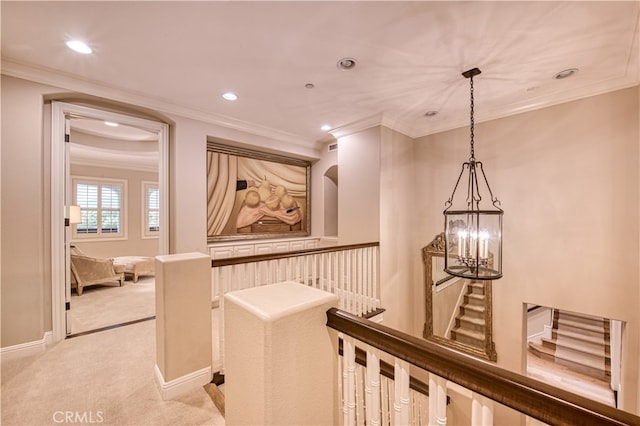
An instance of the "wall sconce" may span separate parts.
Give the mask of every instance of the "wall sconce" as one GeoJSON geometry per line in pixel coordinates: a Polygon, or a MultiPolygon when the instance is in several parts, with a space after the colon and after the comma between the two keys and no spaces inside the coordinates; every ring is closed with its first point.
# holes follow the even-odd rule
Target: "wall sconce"
{"type": "Polygon", "coordinates": [[[462,73],[464,77],[470,79],[470,157],[468,161],[463,163],[461,172],[456,183],[451,197],[446,201],[444,210],[445,224],[445,272],[451,275],[469,279],[484,280],[498,279],[502,277],[502,224],[503,210],[499,207],[500,203],[498,199],[494,197],[483,169],[483,164],[475,159],[474,144],[474,106],[473,77],[481,73],[477,67],[462,73]],[[458,204],[454,207],[454,196],[461,181],[467,181],[467,192],[464,204],[458,204]],[[482,205],[481,187],[488,192],[492,206],[488,208],[482,205]],[[478,180],[478,172],[482,174],[478,180]]]}

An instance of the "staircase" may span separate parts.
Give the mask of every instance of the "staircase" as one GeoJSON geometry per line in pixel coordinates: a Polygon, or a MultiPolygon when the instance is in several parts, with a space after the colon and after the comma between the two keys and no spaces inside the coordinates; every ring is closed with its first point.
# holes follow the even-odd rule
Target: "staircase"
{"type": "Polygon", "coordinates": [[[451,339],[475,347],[484,348],[486,339],[485,330],[485,285],[483,281],[471,281],[467,287],[467,292],[464,296],[464,300],[459,309],[459,312],[455,320],[455,325],[451,332],[451,339]]]}
{"type": "Polygon", "coordinates": [[[538,357],[549,360],[573,370],[598,379],[609,380],[611,376],[610,340],[609,321],[602,318],[568,312],[555,309],[554,313],[552,333],[552,338],[541,338],[541,343],[529,342],[529,350],[538,357]]]}

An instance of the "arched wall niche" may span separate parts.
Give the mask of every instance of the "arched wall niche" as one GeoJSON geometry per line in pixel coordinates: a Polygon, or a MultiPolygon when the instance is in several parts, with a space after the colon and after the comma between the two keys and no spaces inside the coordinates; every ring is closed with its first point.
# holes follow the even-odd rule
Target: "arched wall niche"
{"type": "Polygon", "coordinates": [[[324,173],[323,182],[324,210],[324,237],[337,237],[338,233],[338,165],[333,165],[324,173]]]}

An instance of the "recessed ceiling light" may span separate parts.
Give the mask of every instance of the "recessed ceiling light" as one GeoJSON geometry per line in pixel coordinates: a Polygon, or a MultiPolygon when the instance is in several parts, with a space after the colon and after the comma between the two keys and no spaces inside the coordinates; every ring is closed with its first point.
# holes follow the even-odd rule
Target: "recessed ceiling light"
{"type": "Polygon", "coordinates": [[[77,40],[71,40],[66,43],[67,46],[71,49],[79,53],[85,54],[89,54],[92,53],[92,50],[88,45],[81,41],[77,40]]]}
{"type": "Polygon", "coordinates": [[[553,78],[556,79],[562,79],[570,77],[577,73],[579,70],[576,68],[571,68],[559,72],[555,74],[553,78]]]}
{"type": "Polygon", "coordinates": [[[427,117],[432,117],[438,114],[438,111],[430,110],[432,111],[427,111],[424,115],[427,117]]]}
{"type": "Polygon", "coordinates": [[[118,127],[119,125],[119,124],[115,122],[105,121],[104,124],[111,127],[118,127]]]}
{"type": "Polygon", "coordinates": [[[342,58],[336,64],[338,68],[339,69],[344,71],[353,69],[356,66],[357,62],[354,58],[342,58]]]}
{"type": "Polygon", "coordinates": [[[238,99],[238,97],[235,93],[229,92],[227,92],[222,95],[222,96],[225,100],[234,101],[238,99]]]}
{"type": "Polygon", "coordinates": [[[331,130],[331,126],[327,124],[321,126],[321,130],[326,131],[331,130]]]}
{"type": "Polygon", "coordinates": [[[306,83],[305,86],[305,88],[310,89],[312,89],[316,86],[312,83],[306,83]]]}

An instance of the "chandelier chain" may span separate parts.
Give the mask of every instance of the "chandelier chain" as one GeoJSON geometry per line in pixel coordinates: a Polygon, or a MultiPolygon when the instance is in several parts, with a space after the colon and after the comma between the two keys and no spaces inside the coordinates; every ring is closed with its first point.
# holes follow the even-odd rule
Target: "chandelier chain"
{"type": "Polygon", "coordinates": [[[470,155],[471,153],[470,161],[475,161],[474,140],[474,96],[473,75],[470,78],[470,155]]]}

